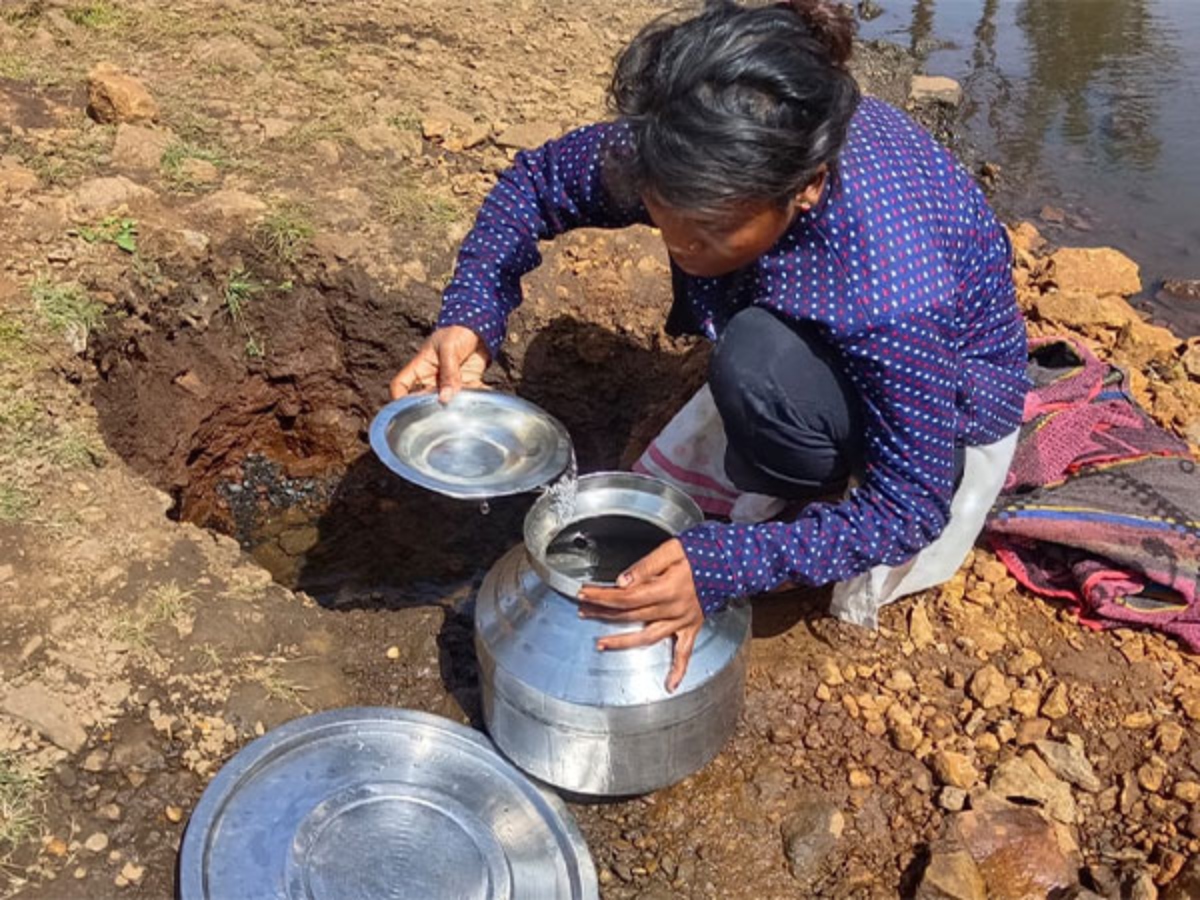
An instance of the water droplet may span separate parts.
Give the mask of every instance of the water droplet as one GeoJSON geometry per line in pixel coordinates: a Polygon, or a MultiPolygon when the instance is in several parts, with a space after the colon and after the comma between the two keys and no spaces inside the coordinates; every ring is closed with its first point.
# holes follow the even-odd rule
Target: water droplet
{"type": "Polygon", "coordinates": [[[485,500],[480,503],[479,508],[480,514],[487,516],[490,512],[490,505],[488,501],[485,500]]]}

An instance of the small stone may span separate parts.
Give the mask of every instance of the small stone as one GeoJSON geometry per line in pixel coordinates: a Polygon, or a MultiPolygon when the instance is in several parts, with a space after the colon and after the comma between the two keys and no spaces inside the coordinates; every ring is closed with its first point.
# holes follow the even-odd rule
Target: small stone
{"type": "Polygon", "coordinates": [[[1042,665],[1043,659],[1037,651],[1029,648],[1025,648],[1008,661],[1006,668],[1008,673],[1018,678],[1022,678],[1030,674],[1033,670],[1042,665]]]}
{"type": "Polygon", "coordinates": [[[136,885],[140,883],[145,873],[145,868],[130,861],[127,861],[122,868],[119,877],[123,878],[127,884],[136,885]]]}
{"type": "Polygon", "coordinates": [[[50,855],[59,858],[65,857],[69,852],[69,848],[66,842],[61,838],[54,836],[45,841],[44,846],[45,852],[50,855]]]}
{"type": "Polygon", "coordinates": [[[1082,294],[1131,296],[1140,292],[1142,287],[1139,267],[1135,262],[1117,250],[1103,247],[1084,248],[1062,248],[1050,256],[1054,280],[1061,292],[1077,292],[1082,294]]]}
{"type": "Polygon", "coordinates": [[[220,171],[216,165],[210,161],[202,159],[189,157],[181,161],[178,168],[179,175],[182,180],[193,185],[210,185],[218,183],[221,179],[220,171]]]}
{"type": "Polygon", "coordinates": [[[973,677],[968,687],[968,693],[983,709],[990,709],[1000,706],[1008,702],[1012,694],[1006,683],[1004,675],[993,665],[989,664],[977,671],[973,677]]]}
{"type": "Polygon", "coordinates": [[[814,800],[792,811],[780,826],[784,849],[791,873],[796,880],[804,884],[810,883],[823,874],[824,864],[841,837],[844,829],[844,817],[838,808],[828,801],[814,800]]]}
{"type": "Polygon", "coordinates": [[[1157,743],[1160,750],[1165,753],[1172,754],[1178,751],[1182,745],[1186,732],[1177,722],[1168,721],[1162,723],[1157,730],[1157,743]]]}
{"type": "Polygon", "coordinates": [[[1200,782],[1192,781],[1180,781],[1175,784],[1173,790],[1174,796],[1183,802],[1190,804],[1194,804],[1200,801],[1200,782]]]}
{"type": "Polygon", "coordinates": [[[934,102],[954,107],[960,106],[963,98],[963,91],[961,85],[954,79],[942,76],[915,75],[912,79],[909,98],[912,103],[934,102]]]}
{"type": "Polygon", "coordinates": [[[1040,704],[1040,696],[1037,691],[1023,688],[1018,688],[1011,693],[1011,707],[1016,713],[1024,718],[1029,719],[1037,717],[1040,704]]]}
{"type": "Polygon", "coordinates": [[[1192,856],[1183,866],[1178,874],[1164,889],[1161,895],[1163,900],[1196,900],[1200,895],[1200,856],[1192,856]]]}
{"type": "Polygon", "coordinates": [[[1161,789],[1168,770],[1165,762],[1158,757],[1154,757],[1150,761],[1139,768],[1137,772],[1137,780],[1140,787],[1151,793],[1156,793],[1161,789]]]}
{"type": "Polygon", "coordinates": [[[965,851],[935,853],[931,857],[915,895],[915,900],[987,900],[987,890],[985,881],[971,855],[965,851]]]}
{"type": "Polygon", "coordinates": [[[839,686],[845,682],[841,671],[837,665],[833,660],[826,658],[821,661],[818,665],[817,670],[818,675],[823,683],[830,687],[839,686]]]}
{"type": "Polygon", "coordinates": [[[195,48],[196,61],[221,69],[243,72],[256,72],[264,66],[264,61],[250,46],[238,38],[231,35],[221,35],[202,42],[195,48]]]}
{"type": "Polygon", "coordinates": [[[88,869],[83,866],[77,866],[72,873],[72,877],[77,880],[81,880],[87,877],[88,869]]]}
{"type": "Polygon", "coordinates": [[[88,754],[84,760],[82,767],[85,771],[92,773],[98,773],[104,771],[108,762],[108,755],[105,751],[96,750],[88,754]]]}
{"type": "Polygon", "coordinates": [[[122,810],[116,803],[108,803],[97,810],[97,815],[104,819],[111,821],[119,821],[122,817],[122,810]]]}
{"type": "Polygon", "coordinates": [[[968,795],[966,791],[960,788],[952,786],[944,786],[941,790],[938,797],[938,804],[943,809],[952,812],[958,812],[963,809],[968,795]]]}
{"type": "Polygon", "coordinates": [[[164,812],[165,816],[169,822],[176,824],[182,821],[183,815],[183,809],[180,807],[172,805],[166,805],[164,812]]]}
{"type": "Polygon", "coordinates": [[[848,780],[849,786],[853,789],[863,789],[871,787],[874,783],[870,774],[860,769],[853,769],[849,771],[848,780]]]}
{"type": "Polygon", "coordinates": [[[109,843],[109,839],[107,835],[101,832],[96,832],[89,836],[84,842],[84,846],[89,852],[96,853],[100,853],[107,849],[109,843]]]}
{"type": "Polygon", "coordinates": [[[142,83],[109,63],[100,63],[89,73],[87,82],[88,102],[87,113],[97,121],[105,124],[150,122],[156,119],[159,113],[158,105],[142,83]]]}
{"type": "Polygon", "coordinates": [[[978,751],[985,753],[998,753],[1001,747],[1001,742],[999,736],[990,732],[985,732],[975,739],[975,745],[978,751]]]}
{"type": "Polygon", "coordinates": [[[1147,711],[1136,711],[1125,716],[1122,722],[1122,726],[1127,729],[1134,730],[1143,730],[1151,727],[1155,723],[1155,718],[1153,714],[1147,711]]]}
{"type": "Polygon", "coordinates": [[[0,701],[0,712],[25,721],[54,744],[71,753],[78,753],[86,743],[87,737],[80,718],[41,682],[35,681],[11,691],[0,701]]]}
{"type": "Polygon", "coordinates": [[[913,605],[909,618],[909,636],[917,650],[921,650],[931,646],[935,640],[934,632],[923,601],[913,605]]]}
{"type": "Polygon", "coordinates": [[[829,687],[824,683],[820,683],[817,687],[815,693],[815,698],[822,702],[828,702],[832,699],[832,694],[829,687]]]}
{"type": "Polygon", "coordinates": [[[933,772],[942,784],[967,790],[974,786],[978,780],[979,776],[978,772],[968,757],[960,753],[945,750],[941,750],[934,754],[932,761],[933,772]]]}
{"type": "Polygon", "coordinates": [[[1036,718],[1023,721],[1017,726],[1015,739],[1018,745],[1023,746],[1034,744],[1038,741],[1044,739],[1049,733],[1051,723],[1048,719],[1036,718]]]}
{"type": "Polygon", "coordinates": [[[915,685],[915,681],[912,675],[904,669],[896,669],[890,676],[885,683],[886,687],[898,693],[905,693],[912,689],[915,685]]]}
{"type": "Polygon", "coordinates": [[[164,152],[173,142],[175,138],[171,131],[164,129],[155,129],[144,126],[123,123],[118,126],[111,156],[114,165],[121,169],[132,170],[157,170],[164,152]]]}
{"type": "Polygon", "coordinates": [[[1046,719],[1056,720],[1065,717],[1069,711],[1069,702],[1067,689],[1065,684],[1060,682],[1050,692],[1042,706],[1042,714],[1046,719]]]}
{"type": "Polygon", "coordinates": [[[1103,785],[1095,774],[1091,763],[1087,758],[1082,749],[1071,744],[1039,739],[1036,743],[1036,748],[1055,775],[1084,790],[1093,793],[1100,791],[1103,785]]]}
{"type": "Polygon", "coordinates": [[[1067,784],[1058,780],[1047,768],[1044,774],[1037,772],[1031,763],[1036,760],[1039,765],[1045,766],[1037,756],[1027,755],[1025,757],[1010,759],[998,765],[992,774],[989,787],[992,792],[1000,797],[1015,801],[1030,801],[1041,804],[1052,818],[1067,824],[1074,824],[1077,814],[1070,788],[1067,784]]]}
{"type": "Polygon", "coordinates": [[[397,646],[394,645],[387,648],[386,653],[386,658],[393,661],[401,658],[401,649],[397,646]]]}

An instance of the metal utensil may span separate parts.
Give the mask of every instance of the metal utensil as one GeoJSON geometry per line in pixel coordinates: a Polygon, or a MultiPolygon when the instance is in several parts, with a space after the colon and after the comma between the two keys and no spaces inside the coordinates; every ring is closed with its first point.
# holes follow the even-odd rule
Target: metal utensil
{"type": "Polygon", "coordinates": [[[561,800],[537,787],[495,752],[489,740],[470,728],[430,714],[384,708],[353,708],[322,713],[289,722],[242,749],[210,783],[190,819],[180,856],[179,897],[184,900],[368,900],[397,897],[496,900],[597,899],[597,880],[585,843],[561,800]]]}
{"type": "MultiPolygon", "coordinates": [[[[545,556],[547,548],[564,526],[550,507],[550,498],[541,498],[526,518],[526,546],[516,547],[493,567],[483,582],[476,600],[475,646],[480,665],[485,721],[497,748],[522,769],[542,781],[579,794],[617,796],[641,793],[665,787],[700,769],[716,755],[735,729],[743,699],[750,626],[749,607],[733,607],[707,619],[699,634],[685,678],[673,695],[664,688],[673,653],[670,641],[631,650],[600,652],[594,648],[599,637],[635,630],[641,625],[579,618],[575,597],[579,580],[545,556]]],[[[702,520],[701,512],[689,498],[657,479],[625,473],[602,473],[579,478],[573,521],[593,516],[620,516],[653,523],[672,535],[702,520]]]]}
{"type": "Polygon", "coordinates": [[[576,486],[574,507],[569,521],[560,521],[554,496],[545,493],[533,504],[524,521],[524,541],[532,568],[548,586],[569,597],[575,597],[586,583],[597,583],[573,574],[569,567],[554,564],[546,555],[552,541],[569,525],[582,520],[616,515],[644,521],[661,529],[668,536],[673,536],[704,521],[703,512],[690,496],[667,482],[642,474],[623,472],[601,472],[580,477],[576,486]]]}
{"type": "Polygon", "coordinates": [[[370,444],[377,457],[392,471],[416,485],[458,499],[487,499],[531,491],[554,480],[566,470],[571,458],[571,441],[562,424],[539,408],[516,396],[484,390],[463,390],[448,404],[441,404],[433,394],[412,395],[389,403],[375,416],[370,429],[370,444]]]}

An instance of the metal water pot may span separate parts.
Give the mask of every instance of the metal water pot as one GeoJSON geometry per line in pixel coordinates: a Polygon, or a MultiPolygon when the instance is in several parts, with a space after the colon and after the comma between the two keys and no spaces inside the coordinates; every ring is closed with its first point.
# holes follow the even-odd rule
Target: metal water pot
{"type": "MultiPolygon", "coordinates": [[[[563,525],[551,494],[542,495],[525,519],[524,543],[504,556],[486,576],[477,599],[475,647],[481,668],[484,716],[490,736],[501,751],[520,768],[549,785],[584,795],[622,796],[647,792],[670,785],[705,766],[719,751],[735,729],[743,699],[750,620],[749,607],[733,607],[708,619],[698,639],[684,680],[673,694],[664,689],[672,654],[671,640],[634,650],[598,652],[594,647],[598,638],[642,626],[580,618],[575,597],[584,580],[594,583],[604,578],[582,578],[574,557],[555,548],[570,537],[572,523],[601,520],[619,533],[609,535],[619,547],[622,529],[676,534],[702,521],[702,512],[686,494],[658,479],[630,473],[599,473],[579,478],[572,519],[563,525]]],[[[594,561],[604,568],[603,547],[594,561]]]]}

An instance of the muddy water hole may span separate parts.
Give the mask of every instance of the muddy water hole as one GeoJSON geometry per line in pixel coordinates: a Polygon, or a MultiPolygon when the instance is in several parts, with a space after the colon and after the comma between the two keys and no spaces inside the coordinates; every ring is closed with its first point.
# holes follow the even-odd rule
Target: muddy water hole
{"type": "MultiPolygon", "coordinates": [[[[232,0],[221,4],[13,3],[0,10],[0,589],[0,896],[49,899],[173,896],[176,851],[191,808],[218,769],[252,738],[303,713],[358,704],[416,708],[482,726],[471,608],[482,574],[519,539],[531,495],[479,504],[447,500],[402,483],[369,453],[365,433],[395,371],[430,330],[455,250],[478,203],[517,148],[603,115],[603,86],[613,52],[663,5],[467,0],[289,5],[232,0]],[[86,73],[100,61],[121,67],[147,87],[161,109],[154,123],[99,125],[84,116],[86,73]]],[[[950,897],[1184,897],[1200,871],[1200,669],[1172,642],[1150,633],[1086,631],[1067,610],[1028,595],[982,547],[948,585],[886,610],[878,632],[832,621],[826,591],[797,591],[756,600],[745,710],[734,738],[713,763],[683,783],[641,798],[573,805],[608,899],[914,896],[933,871],[950,897]],[[949,893],[956,871],[976,893],[949,893]],[[963,875],[963,847],[981,860],[963,875]]],[[[488,380],[549,410],[572,434],[580,473],[626,468],[705,376],[707,347],[664,334],[670,279],[660,241],[648,230],[576,233],[547,247],[488,380]]],[[[904,105],[919,57],[892,46],[863,45],[855,69],[869,91],[904,105]]],[[[957,137],[952,111],[936,105],[913,110],[976,169],[979,161],[957,137]]],[[[1033,297],[1045,247],[1037,246],[1018,272],[1033,297]]],[[[1141,377],[1166,397],[1153,365],[1141,377]]],[[[1178,428],[1200,413],[1181,404],[1178,428]]]]}

